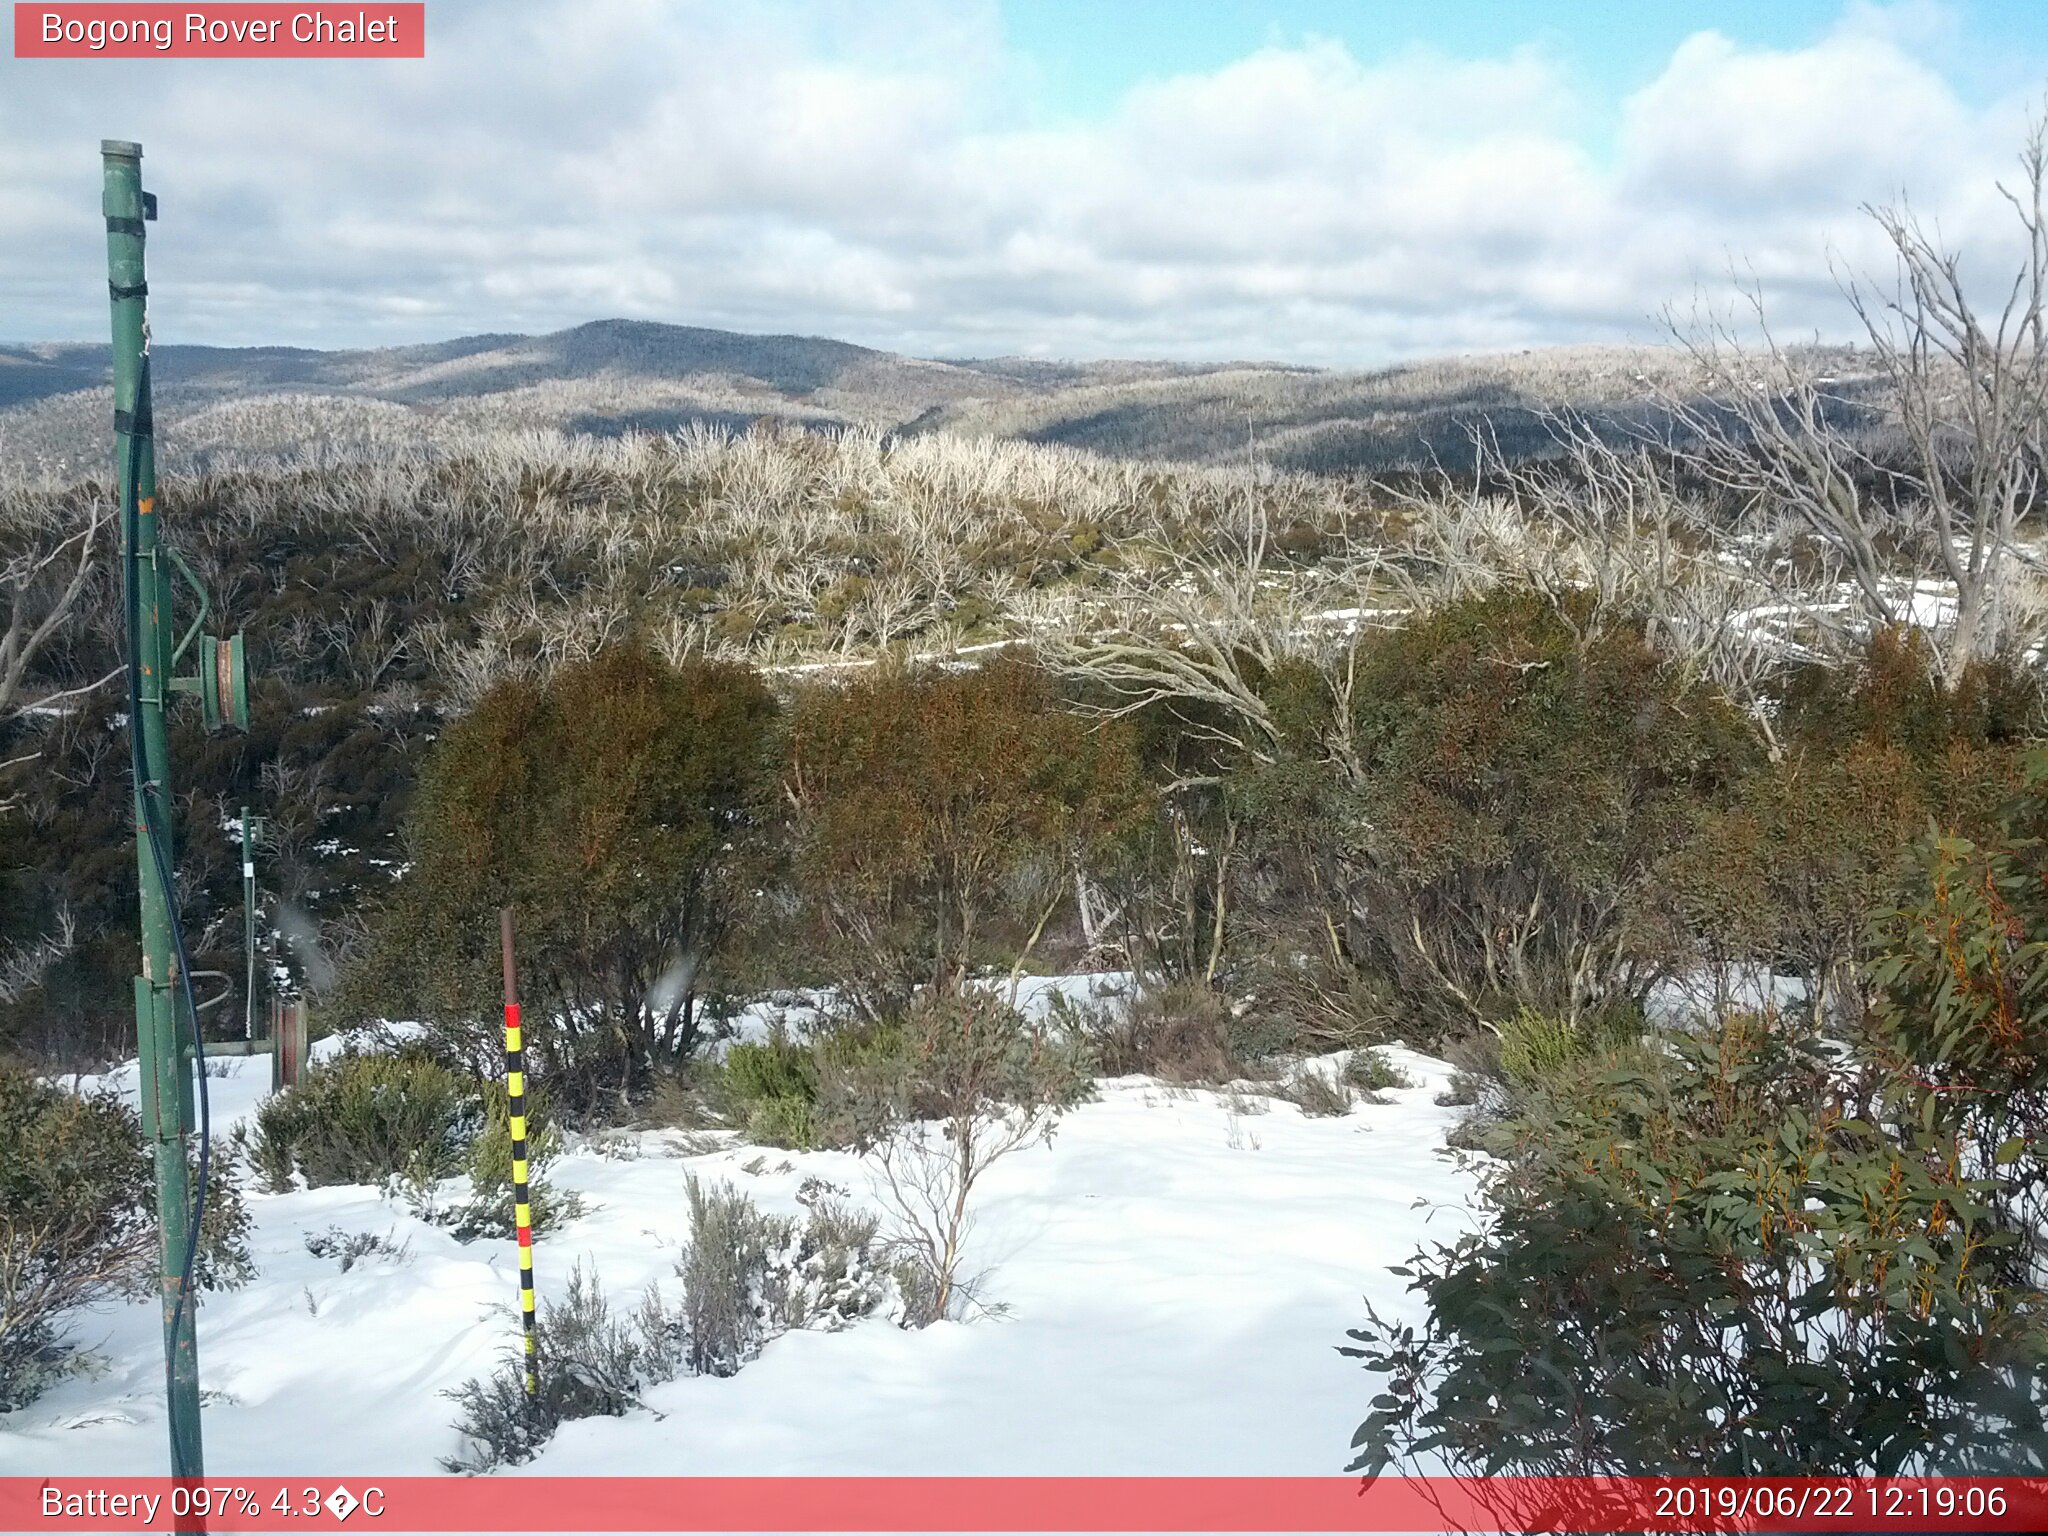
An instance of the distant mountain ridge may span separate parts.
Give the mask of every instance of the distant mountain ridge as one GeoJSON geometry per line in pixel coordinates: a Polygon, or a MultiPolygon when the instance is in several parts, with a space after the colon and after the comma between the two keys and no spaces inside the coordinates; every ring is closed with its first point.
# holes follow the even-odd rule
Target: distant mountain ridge
{"type": "MultiPolygon", "coordinates": [[[[1480,424],[1507,445],[1540,444],[1543,413],[1568,408],[1627,423],[1654,417],[1653,386],[1681,386],[1689,368],[1679,351],[1582,345],[1343,372],[1258,363],[1064,362],[1028,358],[918,359],[829,338],[749,333],[613,318],[543,335],[484,334],[419,345],[332,351],[276,346],[233,348],[163,343],[152,353],[160,427],[168,451],[197,463],[251,444],[282,453],[296,440],[372,444],[409,431],[465,425],[544,428],[601,434],[674,430],[694,424],[740,430],[763,418],[814,429],[857,427],[908,435],[943,432],[1076,446],[1107,455],[1198,462],[1259,460],[1285,468],[1345,472],[1461,459],[1480,424]]],[[[103,344],[0,345],[0,462],[92,465],[102,457],[109,349],[103,344]]]]}
{"type": "MultiPolygon", "coordinates": [[[[784,334],[752,334],[647,321],[600,320],[544,335],[484,334],[425,344],[370,349],[324,350],[280,346],[224,347],[170,343],[157,346],[152,355],[155,381],[161,386],[215,394],[324,390],[421,401],[471,397],[545,381],[619,377],[682,382],[706,376],[742,380],[794,398],[830,389],[872,389],[898,371],[934,396],[1035,391],[1140,374],[1152,377],[1213,371],[1197,365],[1048,363],[1030,359],[944,360],[913,358],[837,340],[784,334]]],[[[110,364],[109,346],[93,342],[0,346],[0,408],[106,383],[110,364]]]]}

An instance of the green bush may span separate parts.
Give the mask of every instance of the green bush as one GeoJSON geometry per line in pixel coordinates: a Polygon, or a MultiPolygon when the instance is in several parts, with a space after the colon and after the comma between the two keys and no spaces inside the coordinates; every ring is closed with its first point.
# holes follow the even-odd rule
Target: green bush
{"type": "Polygon", "coordinates": [[[24,1070],[0,1065],[0,1413],[21,1407],[66,1371],[70,1354],[61,1337],[67,1315],[115,1296],[137,1293],[146,1280],[153,1244],[151,1167],[132,1114],[112,1098],[84,1099],[43,1083],[24,1070]]]}
{"type": "Polygon", "coordinates": [[[1412,1081],[1389,1061],[1382,1051],[1371,1049],[1360,1049],[1353,1052],[1347,1060],[1342,1075],[1343,1082],[1370,1096],[1388,1089],[1412,1087],[1412,1081]]]}
{"type": "MultiPolygon", "coordinates": [[[[464,1242],[486,1237],[513,1239],[517,1232],[509,1101],[503,1088],[493,1085],[485,1092],[485,1123],[468,1148],[465,1164],[471,1187],[470,1196],[445,1213],[429,1212],[464,1242]]],[[[529,1226],[534,1233],[544,1233],[581,1214],[584,1207],[580,1196],[559,1194],[543,1176],[561,1152],[561,1133],[548,1121],[545,1098],[529,1090],[526,1098],[529,1226]]]]}
{"type": "Polygon", "coordinates": [[[1884,953],[1872,969],[1888,1034],[1913,1062],[1937,1073],[1953,1099],[1977,1111],[2029,1107],[2048,1087],[2048,840],[2048,750],[2036,749],[2024,764],[2026,795],[2008,809],[2000,825],[1981,841],[1933,830],[1910,850],[1905,900],[1876,919],[1872,934],[1884,953]]]}
{"type": "Polygon", "coordinates": [[[1728,804],[1763,753],[1750,723],[1717,692],[1660,658],[1637,623],[1599,622],[1583,599],[1505,588],[1361,639],[1347,669],[1346,700],[1276,673],[1275,718],[1290,722],[1272,762],[1231,775],[1276,898],[1270,922],[1301,906],[1273,949],[1286,962],[1301,954],[1372,977],[1392,1016],[1366,1022],[1429,1042],[1528,1007],[1569,1022],[1639,1005],[1657,979],[1694,958],[1663,917],[1659,871],[1713,807],[1728,804]]]}
{"type": "Polygon", "coordinates": [[[541,1301],[536,1319],[535,1396],[526,1392],[528,1363],[522,1346],[510,1347],[493,1373],[466,1382],[446,1394],[461,1410],[456,1426],[464,1444],[460,1453],[442,1460],[445,1471],[477,1474],[530,1461],[564,1421],[597,1416],[620,1416],[639,1403],[639,1393],[655,1378],[648,1366],[649,1340],[633,1321],[615,1316],[596,1279],[586,1277],[580,1264],[572,1269],[563,1299],[541,1301]]]}
{"type": "MultiPolygon", "coordinates": [[[[503,1086],[478,1081],[444,1064],[420,1046],[392,1052],[352,1051],[308,1066],[297,1086],[267,1100],[258,1108],[253,1135],[244,1138],[249,1155],[273,1191],[339,1184],[367,1184],[409,1191],[421,1217],[451,1227],[461,1240],[514,1234],[509,1103],[503,1086]],[[436,1184],[465,1173],[471,1182],[468,1196],[445,1208],[436,1203],[436,1184]]],[[[529,1087],[527,1101],[530,1212],[536,1232],[548,1229],[581,1210],[577,1199],[560,1197],[544,1182],[544,1171],[560,1150],[560,1133],[550,1124],[546,1096],[529,1087]]]]}
{"type": "MultiPolygon", "coordinates": [[[[136,1114],[112,1096],[82,1097],[0,1062],[0,1413],[25,1405],[77,1362],[63,1330],[78,1310],[150,1290],[157,1263],[154,1174],[136,1114]]],[[[201,1290],[230,1288],[254,1273],[247,1246],[249,1219],[230,1154],[216,1148],[195,1265],[195,1279],[201,1290]]]]}
{"type": "Polygon", "coordinates": [[[1573,1024],[1524,1008],[1500,1026],[1499,1062],[1503,1072],[1512,1082],[1530,1083],[1546,1079],[1585,1053],[1583,1035],[1573,1024]]]}
{"type": "Polygon", "coordinates": [[[2048,1186],[2048,749],[2036,748],[2024,760],[2024,790],[1980,841],[1931,831],[1909,852],[1903,898],[1873,921],[1871,1053],[1901,1064],[1915,1088],[1910,1114],[1950,1138],[1942,1154],[1971,1169],[1998,1170],[1982,1197],[1991,1219],[2019,1239],[1979,1260],[2018,1284],[2037,1285],[2048,1266],[2048,1226],[2042,1205],[2048,1186]]]}
{"type": "Polygon", "coordinates": [[[860,1137],[860,1094],[853,1088],[909,1071],[908,1043],[900,1024],[845,1020],[826,1026],[801,1043],[779,1029],[762,1041],[737,1043],[728,1049],[716,1082],[716,1093],[727,1118],[740,1126],[749,1140],[765,1145],[802,1149],[851,1146],[860,1137]]]}
{"type": "MultiPolygon", "coordinates": [[[[253,1223],[243,1190],[241,1148],[231,1140],[216,1138],[211,1151],[205,1204],[200,1224],[200,1242],[195,1258],[195,1281],[202,1291],[236,1289],[252,1280],[258,1271],[248,1246],[253,1223]]],[[[197,1193],[197,1159],[188,1155],[188,1187],[197,1193]]]]}
{"type": "Polygon", "coordinates": [[[544,680],[506,678],[442,735],[424,767],[407,832],[413,866],[374,923],[367,954],[342,980],[344,1017],[420,1017],[467,1050],[489,1049],[476,1021],[494,1019],[499,995],[499,908],[514,910],[529,1065],[571,1121],[628,1119],[661,1070],[687,1057],[705,1033],[701,991],[762,881],[770,825],[763,815],[774,785],[777,704],[760,678],[748,669],[700,661],[672,666],[648,650],[623,645],[562,668],[544,680]]]}
{"type": "Polygon", "coordinates": [[[486,1089],[418,1049],[394,1052],[353,1051],[307,1065],[298,1085],[262,1103],[248,1145],[252,1161],[274,1191],[342,1184],[427,1183],[458,1174],[486,1121],[486,1089]]]}
{"type": "Polygon", "coordinates": [[[1573,1021],[1551,1017],[1525,1007],[1500,1024],[1496,1061],[1501,1074],[1510,1090],[1525,1091],[1538,1088],[1591,1062],[1603,1059],[1642,1037],[1640,1016],[1625,1008],[1607,1016],[1573,1021]]]}
{"type": "Polygon", "coordinates": [[[813,1050],[778,1030],[762,1041],[733,1043],[726,1051],[715,1087],[723,1109],[750,1140],[772,1146],[807,1148],[813,1144],[819,1070],[813,1050]]]}
{"type": "Polygon", "coordinates": [[[1420,1254],[1404,1272],[1430,1307],[1423,1329],[1371,1317],[1346,1350],[1384,1380],[1355,1442],[1367,1471],[1426,1461],[1463,1475],[1779,1475],[2037,1468],[2048,1445],[2048,1341],[2036,1292],[2001,1281],[1994,1255],[2018,1235],[1995,1211],[1996,1173],[1964,1173],[1952,1132],[1906,1078],[1854,1080],[1779,1021],[1736,1017],[1549,1081],[1545,1092],[1507,1125],[1479,1179],[1493,1215],[1483,1230],[1420,1254]]]}

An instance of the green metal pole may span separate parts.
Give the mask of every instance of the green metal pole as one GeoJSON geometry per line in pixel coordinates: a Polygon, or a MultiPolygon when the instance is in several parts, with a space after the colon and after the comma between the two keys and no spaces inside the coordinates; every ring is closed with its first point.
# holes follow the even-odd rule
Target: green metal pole
{"type": "Polygon", "coordinates": [[[104,140],[102,150],[112,327],[117,483],[122,508],[135,507],[134,528],[122,530],[124,587],[137,628],[135,693],[139,706],[129,728],[139,733],[150,781],[137,784],[135,795],[143,970],[135,985],[143,1120],[154,1158],[158,1205],[172,1476],[203,1477],[194,1298],[180,1298],[191,1214],[185,1140],[191,1125],[191,1052],[178,1023],[169,892],[158,868],[174,868],[166,716],[171,655],[170,572],[159,560],[151,407],[146,371],[148,336],[144,255],[146,200],[140,184],[140,145],[104,140]]]}
{"type": "Polygon", "coordinates": [[[254,1021],[255,1011],[255,977],[256,971],[254,849],[250,809],[244,804],[240,821],[244,907],[245,973],[245,1039],[253,1041],[256,1037],[254,1021]]]}

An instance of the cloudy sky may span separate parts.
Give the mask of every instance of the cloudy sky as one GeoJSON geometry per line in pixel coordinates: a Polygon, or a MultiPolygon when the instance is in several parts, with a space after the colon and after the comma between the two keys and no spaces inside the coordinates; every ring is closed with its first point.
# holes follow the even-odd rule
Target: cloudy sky
{"type": "Polygon", "coordinates": [[[150,248],[154,331],[162,340],[352,346],[559,327],[611,315],[832,336],[920,354],[1254,358],[1358,367],[1419,355],[1654,336],[1659,309],[1753,273],[1783,328],[1841,335],[1845,316],[1828,270],[1882,267],[1862,203],[1907,193],[1989,275],[2011,219],[1997,192],[2048,85],[2048,6],[2032,0],[1732,0],[1724,5],[1450,0],[555,0],[430,0],[425,61],[20,61],[0,47],[0,340],[101,339],[106,326],[96,146],[103,136],[140,139],[163,212],[150,248]]]}

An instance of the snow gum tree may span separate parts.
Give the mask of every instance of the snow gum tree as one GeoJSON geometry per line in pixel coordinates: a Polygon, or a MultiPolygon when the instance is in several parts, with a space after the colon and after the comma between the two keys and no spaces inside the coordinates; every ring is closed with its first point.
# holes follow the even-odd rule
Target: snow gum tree
{"type": "Polygon", "coordinates": [[[900,1009],[920,984],[950,992],[978,965],[1000,956],[1021,968],[1075,892],[1075,871],[1089,867],[1144,820],[1150,801],[1131,733],[1121,722],[1090,721],[1066,710],[1043,671],[1007,657],[970,671],[873,672],[844,685],[815,687],[793,704],[783,782],[796,884],[814,914],[835,977],[873,1017],[900,1009]]]}
{"type": "Polygon", "coordinates": [[[514,910],[530,1051],[564,1112],[592,1112],[601,1096],[624,1101],[643,1088],[657,1060],[687,1054],[701,1034],[700,977],[732,926],[747,868],[762,847],[761,812],[773,781],[775,700],[751,670],[698,660],[674,667],[646,652],[622,646],[561,669],[545,681],[502,680],[442,738],[424,771],[408,828],[414,864],[378,925],[372,953],[356,983],[356,1004],[389,1014],[408,1008],[452,1027],[478,1023],[479,1065],[489,1061],[497,999],[496,908],[514,910]]]}

